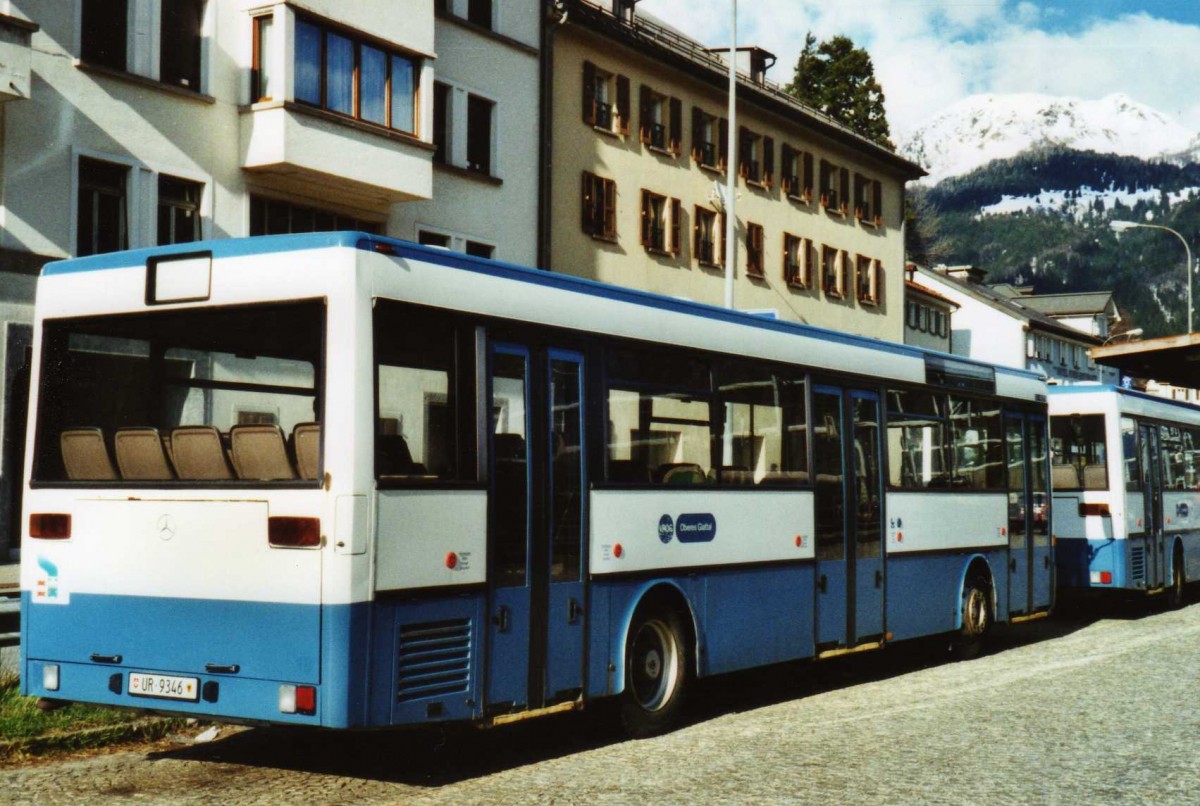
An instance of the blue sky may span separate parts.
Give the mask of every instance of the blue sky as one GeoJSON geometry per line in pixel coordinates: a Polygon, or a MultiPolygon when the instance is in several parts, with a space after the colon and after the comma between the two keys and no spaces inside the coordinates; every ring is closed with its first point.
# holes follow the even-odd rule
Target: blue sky
{"type": "MultiPolygon", "coordinates": [[[[739,44],[758,44],[779,56],[768,77],[780,83],[788,82],[807,30],[821,39],[844,33],[870,52],[885,94],[894,139],[968,95],[983,93],[1035,93],[1096,99],[1120,92],[1160,111],[1194,131],[1200,128],[1200,0],[883,0],[739,0],[739,44]]],[[[642,0],[639,7],[712,46],[728,42],[729,0],[642,0]]]]}

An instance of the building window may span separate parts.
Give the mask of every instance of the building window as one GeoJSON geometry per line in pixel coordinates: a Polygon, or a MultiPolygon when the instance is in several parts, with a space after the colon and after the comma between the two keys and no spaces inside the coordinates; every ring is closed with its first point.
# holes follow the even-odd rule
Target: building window
{"type": "Polygon", "coordinates": [[[598,129],[626,135],[630,133],[630,82],[628,77],[607,72],[602,70],[590,62],[583,62],[583,117],[585,122],[598,129]]]}
{"type": "MultiPolygon", "coordinates": [[[[419,61],[402,54],[385,51],[324,27],[311,19],[297,18],[295,28],[295,99],[300,102],[411,134],[416,134],[416,113],[419,61]]],[[[266,64],[270,58],[265,51],[255,55],[254,64],[266,64]]],[[[261,46],[263,39],[260,35],[255,41],[261,46]]]]}
{"type": "Polygon", "coordinates": [[[434,82],[432,134],[435,150],[433,158],[435,162],[450,164],[449,141],[450,122],[448,117],[451,106],[452,90],[450,86],[440,82],[434,82]]]}
{"type": "Polygon", "coordinates": [[[617,236],[616,217],[615,212],[616,198],[615,181],[597,176],[585,171],[582,176],[582,187],[581,202],[583,231],[595,238],[615,240],[617,236]]]}
{"type": "Polygon", "coordinates": [[[267,14],[253,18],[253,50],[251,84],[251,102],[269,101],[275,96],[277,89],[275,85],[277,80],[272,71],[271,55],[276,49],[274,21],[274,15],[267,14]]]}
{"type": "Polygon", "coordinates": [[[859,221],[872,226],[879,226],[882,222],[881,208],[882,202],[882,184],[878,181],[856,174],[855,179],[855,216],[859,221]]]}
{"type": "Polygon", "coordinates": [[[721,266],[724,262],[723,238],[724,222],[724,216],[708,209],[696,206],[694,216],[694,235],[693,254],[699,264],[707,266],[721,266]]]}
{"type": "Polygon", "coordinates": [[[681,222],[682,210],[680,201],[643,189],[641,199],[641,214],[642,218],[641,243],[650,252],[677,254],[681,251],[681,222]]]}
{"type": "Polygon", "coordinates": [[[85,63],[123,71],[127,69],[127,34],[128,0],[83,0],[81,14],[81,60],[85,63]]]}
{"type": "Polygon", "coordinates": [[[877,306],[880,302],[880,283],[882,271],[880,261],[859,254],[856,259],[856,296],[860,303],[877,306]]]}
{"type": "Polygon", "coordinates": [[[477,95],[469,95],[467,101],[467,169],[486,175],[492,174],[492,138],[494,103],[477,95]]]}
{"type": "Polygon", "coordinates": [[[772,138],[762,136],[744,127],[739,128],[739,175],[749,183],[770,186],[773,180],[774,166],[774,143],[772,138]]]}
{"type": "Polygon", "coordinates": [[[692,157],[700,166],[718,170],[724,170],[728,146],[728,125],[725,119],[708,114],[698,107],[693,107],[692,126],[692,157]]]}
{"type": "Polygon", "coordinates": [[[129,169],[125,166],[93,159],[80,157],[78,167],[77,252],[77,256],[83,256],[118,251],[128,248],[128,231],[126,201],[129,169]]]}
{"type": "Polygon", "coordinates": [[[379,234],[382,228],[380,224],[339,213],[259,196],[250,195],[250,235],[284,234],[352,230],[379,234]]]}
{"type": "Polygon", "coordinates": [[[489,259],[493,258],[495,246],[489,244],[468,240],[465,246],[465,253],[472,256],[489,259]]]}
{"type": "Polygon", "coordinates": [[[822,160],[820,174],[820,202],[827,212],[843,215],[847,213],[847,206],[849,202],[849,171],[826,161],[822,160]]]}
{"type": "Polygon", "coordinates": [[[745,243],[747,256],[747,273],[748,277],[760,278],[764,277],[764,230],[761,225],[747,222],[745,243]]]}
{"type": "Polygon", "coordinates": [[[669,97],[655,92],[646,85],[642,85],[640,91],[640,115],[639,138],[641,142],[651,148],[669,152],[676,156],[681,153],[682,103],[678,98],[669,97]]]}
{"type": "Polygon", "coordinates": [[[163,0],[160,45],[160,81],[200,92],[202,26],[206,0],[163,0]]]}
{"type": "Polygon", "coordinates": [[[906,324],[909,329],[917,330],[918,306],[915,302],[909,301],[906,304],[906,324]]]}
{"type": "Polygon", "coordinates": [[[158,180],[158,244],[163,245],[196,241],[201,239],[200,214],[200,205],[203,189],[203,184],[169,176],[161,175],[158,180]]]}
{"type": "Polygon", "coordinates": [[[448,234],[424,230],[418,231],[418,243],[422,245],[451,249],[452,237],[448,234]]]}
{"type": "Polygon", "coordinates": [[[845,287],[845,269],[848,258],[848,253],[829,246],[822,246],[822,285],[827,296],[838,298],[843,298],[846,292],[845,287]]]}
{"type": "Polygon", "coordinates": [[[784,144],[781,148],[781,156],[782,170],[781,187],[784,193],[791,198],[806,201],[811,201],[813,192],[813,157],[811,153],[803,152],[784,144]]]}
{"type": "Polygon", "coordinates": [[[418,243],[429,246],[439,247],[477,257],[491,259],[494,255],[495,249],[494,245],[474,240],[464,235],[434,230],[420,229],[418,233],[418,243]]]}
{"type": "Polygon", "coordinates": [[[783,246],[784,258],[783,270],[785,282],[792,286],[803,288],[810,288],[814,261],[814,248],[812,240],[785,233],[783,246]]]}
{"type": "Polygon", "coordinates": [[[489,30],[493,29],[493,4],[492,0],[469,0],[467,8],[467,17],[468,21],[474,24],[485,28],[489,30]]]}

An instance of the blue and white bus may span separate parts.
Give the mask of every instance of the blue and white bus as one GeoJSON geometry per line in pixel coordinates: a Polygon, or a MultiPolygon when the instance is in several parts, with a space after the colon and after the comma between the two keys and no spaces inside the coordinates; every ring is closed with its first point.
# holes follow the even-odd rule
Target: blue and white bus
{"type": "Polygon", "coordinates": [[[1050,393],[1053,505],[1053,531],[1057,538],[1058,585],[1065,591],[1123,591],[1165,596],[1168,604],[1177,608],[1183,601],[1185,583],[1200,580],[1200,407],[1120,388],[1094,386],[1054,387],[1050,393]]]}
{"type": "Polygon", "coordinates": [[[22,692],[51,700],[90,702],[241,721],[357,728],[462,720],[495,725],[617,696],[629,731],[643,735],[669,727],[693,678],[794,659],[830,657],[920,636],[949,633],[969,654],[995,623],[1037,618],[1051,607],[1045,383],[1029,373],[356,233],[325,233],[191,244],[69,260],[47,266],[38,282],[22,560],[22,692]]]}

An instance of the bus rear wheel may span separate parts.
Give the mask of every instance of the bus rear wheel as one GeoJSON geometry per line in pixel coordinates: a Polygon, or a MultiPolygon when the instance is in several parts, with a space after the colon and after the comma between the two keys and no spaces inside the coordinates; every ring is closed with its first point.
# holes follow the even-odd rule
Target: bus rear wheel
{"type": "Polygon", "coordinates": [[[621,721],[627,733],[634,738],[648,737],[670,730],[678,720],[689,681],[687,634],[680,616],[675,609],[637,613],[632,624],[627,641],[625,669],[625,688],[621,705],[621,721]]]}
{"type": "Polygon", "coordinates": [[[968,660],[980,656],[991,628],[991,605],[990,586],[982,580],[976,578],[967,581],[963,589],[961,608],[961,627],[952,646],[953,655],[961,660],[968,660]]]}

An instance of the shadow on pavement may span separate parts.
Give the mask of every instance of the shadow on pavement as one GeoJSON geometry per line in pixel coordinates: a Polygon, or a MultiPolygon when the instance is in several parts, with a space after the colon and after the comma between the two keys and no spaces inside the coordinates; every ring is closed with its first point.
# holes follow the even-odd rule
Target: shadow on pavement
{"type": "MultiPolygon", "coordinates": [[[[256,728],[210,743],[153,754],[154,759],[165,758],[295,770],[426,787],[442,786],[626,741],[610,704],[602,702],[579,713],[558,715],[488,730],[465,726],[345,732],[288,728],[256,728]]],[[[795,662],[695,681],[691,700],[684,718],[684,726],[825,692],[897,677],[952,661],[946,636],[896,643],[884,651],[845,656],[822,662],[795,662]]],[[[1160,611],[1157,603],[1138,600],[1105,600],[1075,604],[1053,617],[995,631],[988,646],[988,654],[1066,636],[1102,619],[1132,620],[1160,611]]]]}

